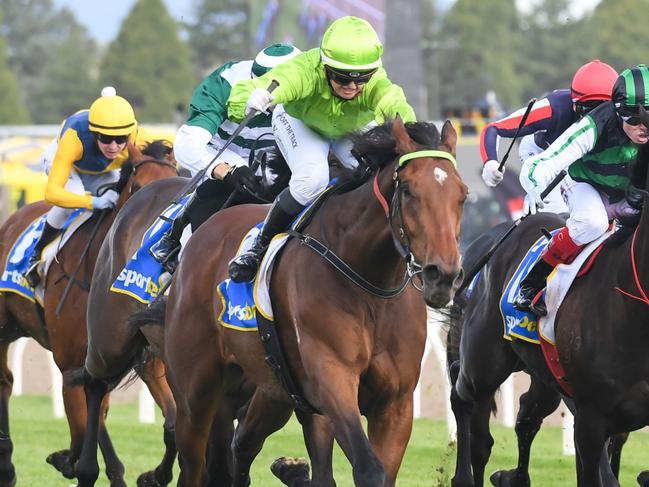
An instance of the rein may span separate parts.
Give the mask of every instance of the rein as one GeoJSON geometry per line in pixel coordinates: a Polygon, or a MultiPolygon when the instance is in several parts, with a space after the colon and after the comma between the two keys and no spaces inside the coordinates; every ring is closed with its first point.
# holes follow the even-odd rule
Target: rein
{"type": "Polygon", "coordinates": [[[179,174],[177,166],[169,161],[150,158],[148,159],[144,159],[133,164],[133,171],[132,175],[135,175],[138,169],[144,165],[151,163],[156,164],[161,166],[165,166],[173,168],[176,172],[177,176],[179,174]]]}
{"type": "Polygon", "coordinates": [[[417,262],[410,248],[410,243],[408,235],[405,229],[401,206],[401,187],[399,177],[399,171],[404,168],[409,160],[422,157],[442,158],[450,161],[457,168],[456,159],[449,153],[436,150],[422,150],[402,155],[394,168],[393,179],[395,183],[393,196],[389,204],[381,192],[378,183],[378,170],[372,183],[373,193],[384,211],[388,220],[396,250],[406,262],[406,269],[402,282],[398,287],[391,289],[384,289],[372,284],[354,270],[338,256],[327,246],[311,235],[306,235],[291,229],[287,233],[291,236],[298,239],[300,243],[307,246],[313,250],[353,283],[367,292],[382,299],[389,299],[397,296],[404,291],[408,283],[412,282],[414,287],[421,293],[423,286],[415,284],[413,278],[422,273],[422,266],[417,262]],[[398,215],[398,236],[395,234],[393,220],[398,215]]]}
{"type": "Polygon", "coordinates": [[[643,288],[639,278],[636,262],[635,255],[635,244],[637,233],[638,226],[634,232],[631,247],[631,262],[634,278],[635,284],[642,297],[637,296],[627,292],[618,287],[614,288],[620,293],[629,297],[640,301],[649,306],[649,299],[643,288]]]}

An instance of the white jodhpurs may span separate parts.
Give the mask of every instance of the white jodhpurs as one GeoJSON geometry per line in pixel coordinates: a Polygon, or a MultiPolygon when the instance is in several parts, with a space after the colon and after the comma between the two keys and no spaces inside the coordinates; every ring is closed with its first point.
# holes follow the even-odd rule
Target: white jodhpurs
{"type": "Polygon", "coordinates": [[[567,175],[560,186],[563,194],[567,201],[570,215],[566,223],[570,236],[577,245],[584,245],[590,243],[601,236],[608,230],[609,222],[606,207],[598,190],[589,184],[575,181],[567,175]]]}
{"type": "Polygon", "coordinates": [[[357,161],[351,154],[352,142],[347,139],[329,140],[319,135],[300,120],[291,116],[285,112],[282,105],[277,105],[273,111],[272,126],[276,142],[286,161],[292,173],[289,185],[290,194],[300,205],[307,205],[314,201],[317,197],[326,187],[329,182],[329,172],[328,157],[329,151],[333,152],[343,165],[349,168],[356,167],[357,161]]]}
{"type": "MultiPolygon", "coordinates": [[[[537,211],[544,212],[559,214],[568,212],[568,207],[564,200],[559,186],[557,186],[548,196],[545,200],[546,202],[544,208],[537,211]]],[[[519,150],[519,156],[522,163],[524,164],[527,159],[540,153],[544,150],[535,143],[534,134],[523,137],[520,141],[519,150]]]]}

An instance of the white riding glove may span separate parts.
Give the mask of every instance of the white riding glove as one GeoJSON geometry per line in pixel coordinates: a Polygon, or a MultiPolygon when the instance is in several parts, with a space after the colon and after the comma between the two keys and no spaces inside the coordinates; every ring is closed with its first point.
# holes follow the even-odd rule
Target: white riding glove
{"type": "Polygon", "coordinates": [[[535,187],[528,190],[524,200],[524,214],[536,214],[537,210],[544,209],[545,203],[541,196],[542,191],[535,187]]]}
{"type": "Polygon", "coordinates": [[[503,179],[505,168],[504,166],[501,172],[499,168],[500,163],[496,160],[489,160],[484,163],[482,174],[482,177],[486,185],[490,187],[496,187],[503,179]]]}
{"type": "Polygon", "coordinates": [[[92,204],[93,208],[101,210],[105,209],[114,208],[119,198],[119,193],[113,190],[108,190],[102,196],[93,197],[92,204]]]}
{"type": "Polygon", "coordinates": [[[256,88],[250,95],[247,101],[245,112],[245,116],[253,112],[263,113],[267,111],[270,107],[272,103],[273,99],[271,94],[268,90],[261,88],[256,88]]]}

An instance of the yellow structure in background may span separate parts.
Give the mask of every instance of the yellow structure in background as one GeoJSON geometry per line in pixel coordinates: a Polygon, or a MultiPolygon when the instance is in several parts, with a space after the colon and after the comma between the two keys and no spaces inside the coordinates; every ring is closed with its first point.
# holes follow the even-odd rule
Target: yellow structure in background
{"type": "MultiPolygon", "coordinates": [[[[47,177],[44,172],[40,159],[45,149],[53,137],[12,136],[0,140],[0,223],[16,210],[23,206],[43,199],[47,177]]],[[[166,126],[150,126],[144,125],[144,129],[147,137],[154,139],[165,139],[173,142],[175,135],[175,128],[166,126]]]]}

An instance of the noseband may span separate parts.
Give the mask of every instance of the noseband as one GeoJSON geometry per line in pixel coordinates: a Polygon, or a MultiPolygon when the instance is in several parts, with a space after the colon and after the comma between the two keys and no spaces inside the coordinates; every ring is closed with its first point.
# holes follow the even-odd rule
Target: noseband
{"type": "Polygon", "coordinates": [[[373,183],[373,191],[379,203],[383,208],[389,223],[394,244],[397,251],[406,262],[407,275],[412,282],[414,287],[420,291],[423,289],[423,284],[416,285],[414,277],[420,275],[423,269],[416,259],[410,248],[410,239],[405,227],[404,222],[401,205],[403,186],[399,177],[401,171],[411,159],[427,157],[430,158],[442,158],[448,160],[457,168],[457,163],[452,154],[443,151],[435,150],[421,150],[402,155],[399,159],[395,167],[392,179],[395,185],[393,194],[389,206],[386,199],[380,191],[378,183],[378,171],[376,174],[373,183]],[[397,223],[398,232],[395,232],[394,218],[398,218],[397,223]]]}

